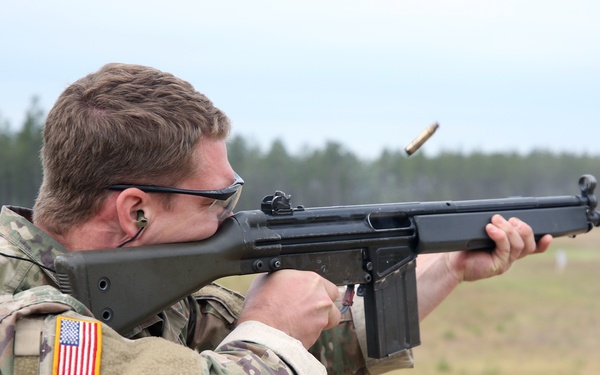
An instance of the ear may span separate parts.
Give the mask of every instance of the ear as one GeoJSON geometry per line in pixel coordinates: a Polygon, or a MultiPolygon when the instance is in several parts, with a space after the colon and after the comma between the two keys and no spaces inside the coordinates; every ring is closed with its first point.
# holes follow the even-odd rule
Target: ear
{"type": "Polygon", "coordinates": [[[152,209],[150,202],[149,196],[141,190],[134,188],[129,188],[121,192],[117,198],[116,203],[117,214],[120,226],[123,232],[130,238],[134,236],[140,229],[140,224],[145,221],[144,226],[148,225],[148,219],[151,215],[152,209]]]}

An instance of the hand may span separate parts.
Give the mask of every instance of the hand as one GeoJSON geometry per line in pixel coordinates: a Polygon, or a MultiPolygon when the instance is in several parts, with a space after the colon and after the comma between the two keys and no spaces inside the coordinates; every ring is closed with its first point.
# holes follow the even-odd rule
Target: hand
{"type": "Polygon", "coordinates": [[[496,248],[492,252],[484,251],[461,251],[448,254],[448,269],[452,272],[459,282],[464,281],[474,281],[502,274],[507,271],[516,260],[531,254],[546,252],[552,240],[552,235],[543,236],[536,244],[532,228],[524,222],[516,218],[505,219],[500,215],[493,215],[491,222],[486,227],[486,232],[496,244],[496,248]]]}
{"type": "Polygon", "coordinates": [[[268,274],[260,275],[254,279],[246,296],[244,308],[238,322],[253,320],[258,321],[280,330],[299,340],[307,349],[315,343],[322,331],[336,326],[340,321],[341,313],[334,303],[340,293],[337,286],[313,272],[290,270],[282,270],[268,274]]]}

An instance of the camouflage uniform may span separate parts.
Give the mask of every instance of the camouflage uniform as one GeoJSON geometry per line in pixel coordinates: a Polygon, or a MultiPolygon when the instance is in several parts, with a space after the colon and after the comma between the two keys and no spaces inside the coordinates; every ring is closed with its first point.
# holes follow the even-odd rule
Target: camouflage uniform
{"type": "MultiPolygon", "coordinates": [[[[257,322],[247,322],[232,330],[242,308],[243,296],[215,284],[211,284],[154,317],[144,322],[123,337],[106,325],[102,325],[102,350],[100,366],[102,373],[158,373],[162,371],[170,373],[220,373],[225,374],[268,373],[286,374],[291,373],[323,374],[326,370],[314,358],[323,363],[329,374],[375,374],[402,367],[412,367],[412,358],[409,351],[384,360],[374,360],[364,357],[364,335],[356,334],[351,312],[345,313],[338,327],[324,332],[310,351],[314,356],[309,355],[296,340],[272,328],[257,322]]],[[[0,255],[1,294],[0,298],[0,374],[11,374],[16,362],[19,369],[30,369],[34,374],[39,365],[40,373],[50,374],[55,360],[53,353],[58,319],[76,319],[80,321],[94,321],[91,312],[77,300],[58,291],[54,273],[26,261],[0,255]],[[31,332],[38,337],[42,331],[41,344],[34,347],[22,348],[24,342],[31,342],[31,332]]],[[[52,269],[55,256],[67,252],[61,245],[30,222],[31,211],[25,209],[3,207],[0,218],[0,251],[6,255],[30,259],[52,269]]]]}

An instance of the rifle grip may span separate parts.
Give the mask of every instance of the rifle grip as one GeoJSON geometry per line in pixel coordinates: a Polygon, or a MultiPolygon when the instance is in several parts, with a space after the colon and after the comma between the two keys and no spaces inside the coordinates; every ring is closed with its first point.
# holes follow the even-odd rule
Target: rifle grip
{"type": "Polygon", "coordinates": [[[417,295],[416,274],[416,258],[415,258],[379,280],[365,285],[364,301],[368,356],[372,358],[383,358],[400,351],[414,347],[420,344],[420,338],[417,295]]]}

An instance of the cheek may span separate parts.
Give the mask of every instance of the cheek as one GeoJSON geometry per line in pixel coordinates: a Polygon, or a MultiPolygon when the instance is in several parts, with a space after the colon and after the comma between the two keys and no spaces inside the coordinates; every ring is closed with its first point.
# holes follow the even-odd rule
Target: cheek
{"type": "Polygon", "coordinates": [[[218,220],[215,218],[210,219],[212,220],[202,223],[198,223],[198,226],[195,240],[200,240],[208,238],[214,235],[216,232],[218,228],[219,224],[218,220]]]}
{"type": "Polygon", "coordinates": [[[178,204],[168,211],[160,213],[156,223],[149,223],[147,236],[152,234],[150,241],[154,243],[165,243],[178,242],[199,241],[211,237],[217,231],[219,224],[217,216],[204,206],[198,207],[193,201],[186,204],[178,204]]]}
{"type": "Polygon", "coordinates": [[[217,216],[212,212],[206,209],[197,211],[193,216],[193,219],[188,222],[188,228],[189,240],[194,240],[196,241],[205,239],[213,236],[216,232],[219,226],[219,222],[217,216]]]}

